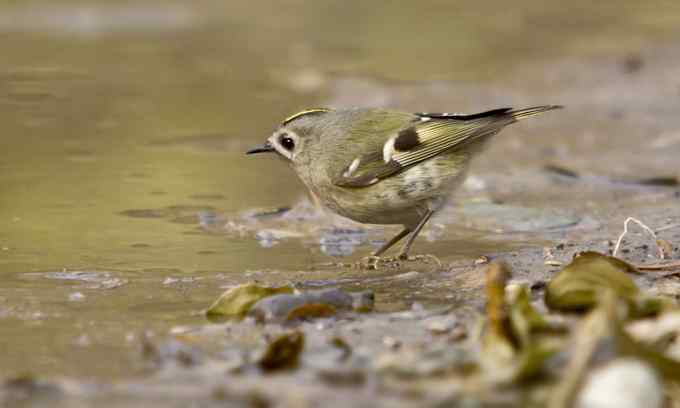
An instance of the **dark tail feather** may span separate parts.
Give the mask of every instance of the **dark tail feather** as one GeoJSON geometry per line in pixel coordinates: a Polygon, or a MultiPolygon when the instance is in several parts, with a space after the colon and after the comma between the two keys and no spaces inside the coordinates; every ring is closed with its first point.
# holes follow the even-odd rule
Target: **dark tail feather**
{"type": "Polygon", "coordinates": [[[549,111],[564,108],[560,105],[547,105],[545,106],[540,106],[508,111],[507,114],[509,114],[517,121],[539,114],[549,111]]]}
{"type": "Polygon", "coordinates": [[[439,113],[415,113],[422,118],[441,119],[447,119],[469,121],[488,118],[508,119],[509,117],[516,121],[548,111],[563,108],[561,105],[546,105],[514,110],[511,108],[503,108],[495,109],[473,114],[439,113]]]}

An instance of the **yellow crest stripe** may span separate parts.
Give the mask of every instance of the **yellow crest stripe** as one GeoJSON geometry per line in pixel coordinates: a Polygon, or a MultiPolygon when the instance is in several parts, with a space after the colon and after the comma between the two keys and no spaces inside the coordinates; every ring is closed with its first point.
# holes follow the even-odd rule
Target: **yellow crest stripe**
{"type": "Polygon", "coordinates": [[[310,114],[322,113],[331,111],[331,109],[325,108],[310,108],[312,109],[307,109],[296,113],[286,118],[282,123],[282,125],[285,125],[302,116],[310,114]]]}

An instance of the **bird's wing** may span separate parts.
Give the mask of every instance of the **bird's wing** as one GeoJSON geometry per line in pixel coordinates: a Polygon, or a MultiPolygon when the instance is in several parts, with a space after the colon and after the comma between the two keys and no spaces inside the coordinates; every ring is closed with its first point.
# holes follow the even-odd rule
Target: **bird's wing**
{"type": "Polygon", "coordinates": [[[509,108],[503,108],[472,115],[440,114],[430,114],[420,113],[416,114],[414,121],[404,128],[387,138],[380,151],[374,151],[354,159],[344,167],[342,171],[333,181],[335,185],[343,187],[367,187],[417,164],[476,139],[497,133],[501,128],[515,121],[514,112],[509,108]]]}
{"type": "Polygon", "coordinates": [[[496,109],[471,115],[451,114],[435,114],[421,113],[415,114],[415,120],[388,138],[382,146],[382,151],[375,151],[355,158],[343,168],[333,181],[335,185],[343,187],[367,187],[419,163],[471,142],[494,134],[504,127],[521,119],[562,107],[553,105],[514,110],[509,108],[496,109]]]}

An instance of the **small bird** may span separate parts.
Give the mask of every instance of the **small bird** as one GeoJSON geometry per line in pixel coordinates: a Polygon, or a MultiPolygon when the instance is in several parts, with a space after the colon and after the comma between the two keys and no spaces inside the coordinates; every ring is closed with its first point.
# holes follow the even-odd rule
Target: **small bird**
{"type": "Polygon", "coordinates": [[[248,150],[246,154],[273,152],[288,162],[313,195],[327,208],[343,216],[362,223],[403,225],[403,230],[375,251],[373,256],[379,256],[408,235],[408,239],[399,254],[399,259],[408,259],[408,253],[416,237],[434,213],[442,207],[453,192],[465,179],[470,161],[482,148],[490,138],[506,126],[526,118],[561,107],[556,104],[522,109],[504,108],[472,114],[436,113],[411,113],[371,108],[356,108],[338,109],[316,108],[301,111],[285,119],[263,145],[248,150]]]}

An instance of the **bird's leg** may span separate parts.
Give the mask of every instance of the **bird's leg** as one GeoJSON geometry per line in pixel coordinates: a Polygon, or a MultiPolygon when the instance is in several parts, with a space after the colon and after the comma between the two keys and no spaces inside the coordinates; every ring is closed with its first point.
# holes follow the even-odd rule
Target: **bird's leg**
{"type": "Polygon", "coordinates": [[[376,251],[374,252],[372,256],[374,257],[378,257],[386,251],[391,247],[397,243],[412,231],[408,228],[404,228],[401,232],[396,235],[376,251]]]}
{"type": "MultiPolygon", "coordinates": [[[[411,247],[417,236],[424,226],[435,212],[429,209],[428,211],[422,218],[417,225],[413,230],[407,240],[405,244],[402,248],[398,257],[399,259],[406,260],[408,259],[408,253],[411,247]]],[[[400,235],[399,239],[402,237],[400,235]]]]}

